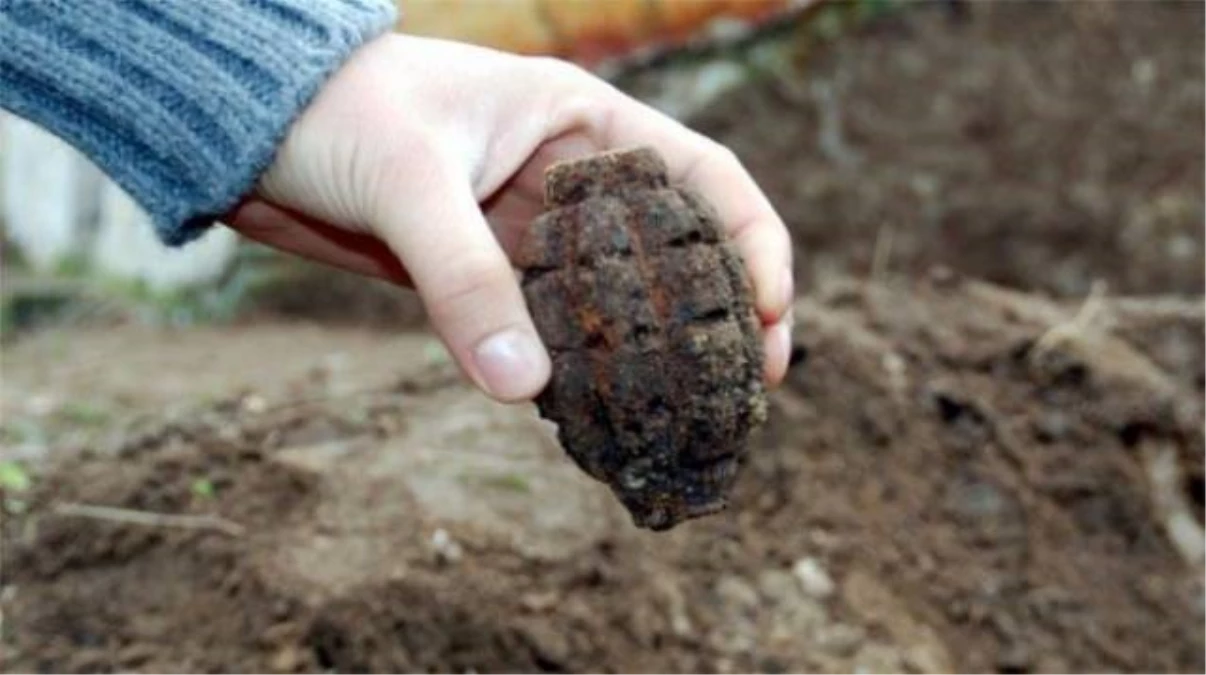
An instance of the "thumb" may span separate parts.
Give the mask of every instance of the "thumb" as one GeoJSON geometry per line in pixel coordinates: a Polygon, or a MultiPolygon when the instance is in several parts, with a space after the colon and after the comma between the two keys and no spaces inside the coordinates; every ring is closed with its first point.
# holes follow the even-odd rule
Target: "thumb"
{"type": "Polygon", "coordinates": [[[466,178],[441,162],[415,162],[381,204],[376,233],[386,242],[407,268],[433,325],[465,373],[490,396],[504,402],[528,401],[541,391],[550,377],[551,363],[529,315],[514,270],[485,219],[466,178]]]}

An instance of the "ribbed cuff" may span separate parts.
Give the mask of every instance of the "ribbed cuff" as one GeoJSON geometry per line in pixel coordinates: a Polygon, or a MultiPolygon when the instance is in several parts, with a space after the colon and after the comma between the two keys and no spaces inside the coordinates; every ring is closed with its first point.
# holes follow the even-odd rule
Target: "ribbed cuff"
{"type": "Polygon", "coordinates": [[[163,242],[177,246],[195,238],[250,191],[270,163],[289,126],[329,76],[358,46],[393,27],[397,11],[391,0],[0,0],[0,106],[49,130],[82,151],[150,213],[163,242]]]}

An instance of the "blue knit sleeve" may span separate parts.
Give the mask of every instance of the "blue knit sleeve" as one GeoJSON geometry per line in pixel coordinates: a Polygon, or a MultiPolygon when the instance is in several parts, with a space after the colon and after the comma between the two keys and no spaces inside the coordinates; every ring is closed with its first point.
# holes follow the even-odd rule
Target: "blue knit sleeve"
{"type": "Polygon", "coordinates": [[[361,44],[393,27],[397,11],[392,0],[0,0],[0,106],[47,129],[79,149],[136,199],[152,216],[162,241],[176,246],[195,238],[247,193],[270,163],[289,126],[327,78],[361,44]]]}

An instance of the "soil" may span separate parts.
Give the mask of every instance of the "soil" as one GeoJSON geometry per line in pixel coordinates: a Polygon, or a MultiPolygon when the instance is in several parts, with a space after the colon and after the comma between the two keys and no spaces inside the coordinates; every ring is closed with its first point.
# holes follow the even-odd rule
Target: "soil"
{"type": "Polygon", "coordinates": [[[666,163],[652,148],[599,154],[554,166],[546,172],[546,202],[551,208],[534,221],[515,258],[523,273],[523,289],[536,326],[553,358],[552,382],[534,401],[542,416],[556,424],[561,445],[585,472],[608,485],[639,526],[659,530],[724,509],[751,431],[765,421],[767,405],[763,377],[762,338],[750,288],[735,247],[724,241],[720,218],[703,197],[669,185],[666,163]]]}
{"type": "Polygon", "coordinates": [[[5,670],[536,671],[822,670],[1199,671],[1203,668],[1201,556],[1202,302],[1105,300],[1097,311],[1108,323],[1077,323],[1078,305],[1053,303],[941,272],[915,285],[833,284],[796,305],[798,358],[749,457],[729,510],[658,535],[637,530],[607,492],[572,466],[532,408],[490,404],[443,366],[357,395],[305,397],[252,407],[238,401],[212,405],[129,437],[114,453],[71,459],[39,479],[24,514],[5,517],[5,670]],[[210,517],[197,527],[129,523],[80,515],[80,505],[210,517]],[[1123,337],[1154,332],[1182,337],[1143,347],[1123,337]],[[1187,518],[1198,538],[1178,534],[1187,518]]]}
{"type": "Polygon", "coordinates": [[[1012,287],[1083,296],[1098,279],[1118,293],[1200,293],[1204,283],[1203,144],[1204,50],[1203,5],[1176,1],[1148,5],[1133,3],[920,3],[915,10],[886,16],[830,44],[800,39],[793,68],[762,68],[761,80],[723,98],[691,122],[696,128],[723,141],[740,156],[792,229],[801,284],[838,274],[862,276],[886,269],[916,276],[936,263],[1012,287]]]}
{"type": "Polygon", "coordinates": [[[639,530],[604,486],[578,471],[533,406],[497,406],[467,386],[423,333],[375,333],[292,324],[167,333],[121,329],[26,337],[4,347],[3,458],[20,457],[33,477],[28,490],[7,482],[0,528],[0,670],[20,671],[687,671],[1104,671],[1200,672],[1204,671],[1203,404],[1206,368],[1202,266],[1202,8],[1195,4],[976,4],[962,23],[927,7],[891,17],[811,55],[802,68],[842,83],[801,97],[780,77],[754,82],[694,122],[734,146],[767,187],[795,231],[801,277],[793,364],[745,461],[728,510],[660,533],[639,530]],[[42,461],[14,444],[14,424],[99,420],[69,403],[122,400],[95,435],[50,438],[42,461]],[[841,136],[817,135],[818,105],[840,90],[841,136]]]}

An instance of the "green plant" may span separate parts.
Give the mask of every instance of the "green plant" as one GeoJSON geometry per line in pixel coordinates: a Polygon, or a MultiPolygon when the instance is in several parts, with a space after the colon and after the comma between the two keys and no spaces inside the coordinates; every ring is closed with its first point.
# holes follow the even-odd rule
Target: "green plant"
{"type": "Polygon", "coordinates": [[[29,474],[23,466],[19,462],[7,461],[0,461],[0,487],[8,492],[24,492],[28,490],[32,487],[32,480],[29,474]]]}
{"type": "Polygon", "coordinates": [[[59,419],[68,424],[81,427],[99,427],[108,424],[112,417],[112,413],[103,407],[87,401],[67,401],[57,410],[55,416],[59,419]]]}
{"type": "Polygon", "coordinates": [[[190,488],[191,492],[197,497],[205,499],[211,499],[215,497],[216,493],[216,489],[213,483],[210,479],[202,477],[192,481],[190,488]]]}
{"type": "Polygon", "coordinates": [[[511,473],[504,474],[493,474],[480,477],[478,482],[484,486],[507,491],[519,493],[528,494],[532,492],[530,484],[526,478],[520,475],[511,473]]]}

